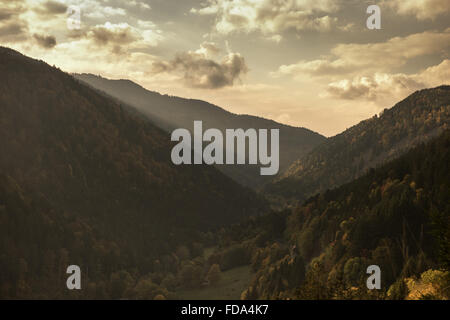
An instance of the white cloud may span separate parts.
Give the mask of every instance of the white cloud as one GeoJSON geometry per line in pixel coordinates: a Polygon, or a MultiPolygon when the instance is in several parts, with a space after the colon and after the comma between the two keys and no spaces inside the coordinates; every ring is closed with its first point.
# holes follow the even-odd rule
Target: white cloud
{"type": "Polygon", "coordinates": [[[396,96],[404,96],[414,91],[428,87],[433,87],[450,83],[450,60],[446,59],[439,64],[428,68],[416,74],[407,74],[399,73],[395,74],[383,73],[376,73],[371,76],[358,76],[351,79],[346,79],[333,82],[328,85],[327,92],[330,96],[335,98],[352,100],[359,99],[364,100],[383,101],[383,99],[391,100],[396,96]]]}
{"type": "Polygon", "coordinates": [[[198,9],[195,8],[191,9],[191,13],[202,15],[216,15],[215,31],[221,34],[228,34],[234,32],[248,32],[259,31],[266,35],[271,34],[277,34],[285,30],[294,29],[298,31],[307,30],[327,31],[331,29],[332,25],[337,24],[337,18],[329,16],[338,9],[336,0],[285,0],[285,1],[273,0],[208,0],[202,8],[198,9]]]}
{"type": "Polygon", "coordinates": [[[450,28],[442,32],[434,32],[428,31],[421,33],[414,34],[404,37],[395,37],[385,42],[362,44],[339,44],[332,49],[330,55],[313,60],[301,60],[294,64],[280,66],[276,72],[270,74],[275,77],[285,75],[290,75],[294,77],[303,77],[307,75],[319,77],[337,77],[349,74],[360,74],[378,72],[389,72],[393,69],[403,66],[410,60],[416,58],[428,55],[436,54],[445,57],[450,51],[450,28]]]}
{"type": "Polygon", "coordinates": [[[99,4],[100,3],[95,2],[94,1],[93,6],[89,7],[87,7],[87,5],[85,10],[82,9],[83,15],[83,17],[86,17],[94,19],[103,19],[114,16],[124,16],[126,15],[126,11],[122,8],[115,8],[108,6],[104,7],[99,4]]]}
{"type": "Polygon", "coordinates": [[[427,31],[410,35],[405,37],[395,37],[385,42],[364,44],[342,44],[337,46],[331,51],[333,55],[337,57],[346,64],[356,66],[366,66],[373,65],[379,70],[384,68],[389,69],[393,67],[397,67],[405,64],[410,59],[431,54],[444,54],[449,52],[450,46],[450,28],[442,32],[427,31]],[[382,61],[382,63],[375,63],[378,61],[382,61]]]}
{"type": "Polygon", "coordinates": [[[342,60],[338,59],[331,61],[327,59],[323,58],[324,59],[319,59],[307,61],[308,60],[302,60],[294,64],[288,65],[284,65],[280,66],[276,72],[272,72],[271,75],[274,77],[279,77],[285,75],[291,75],[295,78],[298,76],[302,76],[306,74],[310,75],[319,76],[326,76],[340,74],[348,72],[350,70],[348,65],[342,60]]]}
{"type": "Polygon", "coordinates": [[[283,37],[281,35],[277,34],[274,35],[269,37],[266,39],[272,41],[276,43],[280,43],[282,41],[283,37]]]}
{"type": "Polygon", "coordinates": [[[383,4],[394,9],[398,14],[407,15],[414,15],[417,19],[422,20],[429,19],[433,19],[441,15],[448,14],[450,13],[450,4],[448,0],[391,0],[387,1],[384,1],[383,4]]]}
{"type": "Polygon", "coordinates": [[[132,0],[128,0],[127,2],[126,0],[126,5],[131,6],[137,7],[141,9],[151,10],[151,6],[148,4],[144,2],[140,1],[132,0]]]}

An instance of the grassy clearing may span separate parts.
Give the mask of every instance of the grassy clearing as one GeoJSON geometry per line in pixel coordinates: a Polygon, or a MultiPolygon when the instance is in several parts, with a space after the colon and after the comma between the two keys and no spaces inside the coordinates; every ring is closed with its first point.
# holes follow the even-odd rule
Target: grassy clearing
{"type": "Polygon", "coordinates": [[[195,300],[239,300],[242,292],[248,287],[252,277],[251,266],[243,266],[222,272],[220,281],[217,285],[198,289],[185,289],[177,292],[177,298],[184,300],[190,299],[195,300]]]}

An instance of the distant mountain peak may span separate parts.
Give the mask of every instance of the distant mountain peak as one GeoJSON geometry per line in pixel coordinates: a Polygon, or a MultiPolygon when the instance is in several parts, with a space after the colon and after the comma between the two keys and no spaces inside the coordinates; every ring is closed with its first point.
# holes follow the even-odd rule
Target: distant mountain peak
{"type": "MultiPolygon", "coordinates": [[[[215,105],[205,101],[164,95],[148,90],[130,80],[110,80],[102,77],[85,74],[74,74],[76,78],[101,91],[133,107],[146,116],[154,123],[167,132],[177,128],[186,128],[192,130],[194,120],[201,120],[205,128],[230,129],[240,128],[245,129],[280,129],[280,172],[284,171],[294,160],[307,153],[314,147],[326,140],[325,137],[308,129],[282,124],[269,119],[245,114],[235,114],[215,105]]],[[[256,166],[219,166],[217,168],[241,184],[255,188],[260,188],[264,184],[270,181],[271,177],[261,177],[256,166]]]]}

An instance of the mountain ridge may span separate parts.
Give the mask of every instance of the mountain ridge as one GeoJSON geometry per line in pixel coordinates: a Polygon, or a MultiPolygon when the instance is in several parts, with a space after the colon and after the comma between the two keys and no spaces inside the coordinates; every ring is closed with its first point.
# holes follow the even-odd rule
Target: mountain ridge
{"type": "Polygon", "coordinates": [[[0,135],[2,139],[0,163],[0,267],[0,297],[75,297],[65,288],[63,273],[69,262],[89,269],[88,296],[103,297],[103,290],[107,297],[120,298],[124,292],[115,292],[114,280],[117,275],[135,278],[151,273],[158,268],[157,260],[164,256],[169,266],[178,267],[173,255],[182,244],[194,252],[195,243],[203,241],[207,232],[238,221],[244,217],[261,214],[266,210],[265,201],[249,189],[241,186],[211,166],[176,166],[171,162],[170,153],[173,145],[166,133],[146,120],[129,112],[116,101],[109,99],[60,70],[45,63],[25,56],[9,48],[0,47],[0,135]],[[90,286],[101,288],[99,293],[90,286]]]}
{"type": "Polygon", "coordinates": [[[450,124],[450,86],[442,85],[435,88],[420,90],[412,94],[389,109],[385,109],[381,114],[362,121],[339,134],[329,138],[306,155],[298,159],[281,175],[271,184],[266,185],[265,191],[276,196],[291,198],[298,198],[300,202],[311,195],[340,185],[356,178],[368,170],[397,157],[416,145],[438,135],[448,128],[450,124]]]}
{"type": "MultiPolygon", "coordinates": [[[[245,299],[406,299],[416,285],[432,286],[428,293],[418,294],[419,298],[448,299],[450,279],[449,267],[450,263],[450,214],[448,200],[450,195],[449,176],[450,152],[450,130],[446,129],[442,134],[416,146],[401,156],[370,171],[357,179],[333,189],[316,194],[291,210],[281,231],[276,231],[284,236],[261,246],[257,238],[249,239],[252,266],[256,273],[249,287],[241,296],[245,299]],[[370,265],[378,265],[382,271],[382,290],[366,290],[366,268],[370,265]],[[433,274],[440,275],[426,282],[425,277],[433,274]]],[[[252,234],[244,224],[238,234],[252,234]]],[[[266,225],[268,231],[272,226],[266,225]]]]}
{"type": "MultiPolygon", "coordinates": [[[[296,158],[307,153],[315,146],[325,141],[325,137],[309,129],[281,124],[273,120],[256,116],[235,114],[208,102],[196,99],[189,99],[165,95],[149,90],[129,80],[112,80],[89,74],[74,74],[76,78],[109,95],[137,109],[165,131],[170,132],[177,128],[185,128],[193,132],[193,120],[202,120],[204,128],[216,128],[220,130],[241,128],[246,129],[280,129],[280,174],[296,158]]],[[[222,166],[217,166],[217,168],[243,185],[258,189],[273,178],[266,176],[260,176],[258,168],[250,165],[234,166],[222,166]]]]}

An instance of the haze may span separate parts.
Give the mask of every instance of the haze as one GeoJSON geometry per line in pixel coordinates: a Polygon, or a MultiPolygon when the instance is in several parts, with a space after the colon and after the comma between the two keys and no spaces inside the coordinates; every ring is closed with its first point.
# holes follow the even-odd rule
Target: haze
{"type": "Polygon", "coordinates": [[[44,1],[22,0],[1,0],[0,5],[0,44],[11,47],[69,72],[98,74],[113,79],[125,78],[136,82],[148,89],[171,95],[207,100],[235,113],[257,115],[295,126],[307,127],[327,136],[333,135],[389,107],[417,89],[450,83],[450,17],[448,0],[345,1],[341,0],[233,0],[178,1],[172,0],[129,1],[107,0],[60,0],[44,1]],[[371,3],[381,6],[382,30],[367,30],[366,25],[366,9],[371,3]],[[71,4],[81,8],[81,27],[78,31],[67,28],[67,9],[71,4]]]}

